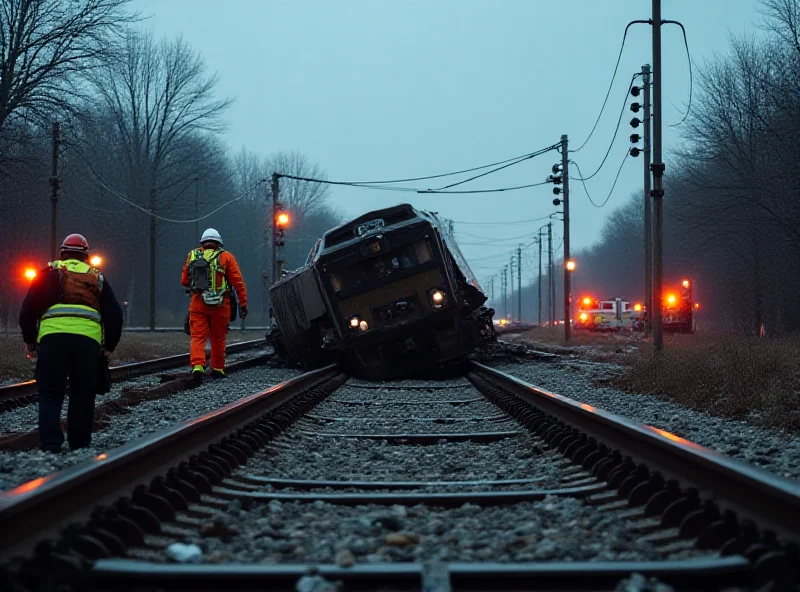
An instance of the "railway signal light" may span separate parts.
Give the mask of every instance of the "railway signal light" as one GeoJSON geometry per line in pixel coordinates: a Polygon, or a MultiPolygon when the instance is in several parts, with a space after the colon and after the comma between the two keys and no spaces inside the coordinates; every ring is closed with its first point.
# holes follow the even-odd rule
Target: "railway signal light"
{"type": "Polygon", "coordinates": [[[641,90],[640,87],[636,86],[633,86],[630,91],[632,96],[637,97],[639,96],[641,90]]]}
{"type": "Polygon", "coordinates": [[[684,279],[682,283],[683,287],[685,288],[689,288],[690,286],[690,282],[688,279],[684,279]]]}
{"type": "Polygon", "coordinates": [[[635,113],[638,113],[641,107],[642,106],[638,103],[631,103],[630,108],[631,111],[635,113]]]}
{"type": "Polygon", "coordinates": [[[634,311],[639,312],[642,310],[642,305],[638,303],[637,303],[635,304],[634,305],[634,311]]]}
{"type": "Polygon", "coordinates": [[[636,144],[640,141],[641,137],[639,134],[633,133],[635,134],[631,134],[630,139],[630,140],[632,144],[636,144]]]}
{"type": "Polygon", "coordinates": [[[33,280],[36,276],[37,275],[37,271],[35,269],[31,268],[27,268],[24,272],[24,276],[29,282],[33,280]]]}
{"type": "Polygon", "coordinates": [[[554,175],[559,174],[557,173],[561,172],[561,165],[557,163],[552,166],[552,169],[551,169],[554,175]]]}
{"type": "Polygon", "coordinates": [[[634,147],[629,150],[631,157],[637,157],[640,155],[641,151],[638,147],[634,147]]]}
{"type": "Polygon", "coordinates": [[[630,125],[634,128],[638,128],[641,123],[642,123],[641,120],[635,117],[630,121],[630,125]]]}
{"type": "Polygon", "coordinates": [[[674,305],[676,301],[676,296],[673,294],[669,294],[666,299],[668,305],[674,305]]]}
{"type": "Polygon", "coordinates": [[[574,271],[576,268],[576,264],[574,260],[568,260],[566,263],[566,269],[569,271],[574,271]]]}
{"type": "Polygon", "coordinates": [[[584,297],[582,301],[584,305],[588,306],[589,305],[590,305],[592,301],[590,297],[584,297]]]}
{"type": "Polygon", "coordinates": [[[284,212],[280,212],[276,217],[276,222],[279,227],[287,227],[290,221],[290,217],[288,213],[284,212]]]}
{"type": "Polygon", "coordinates": [[[102,263],[102,259],[100,256],[96,255],[92,256],[90,260],[90,264],[94,267],[100,267],[98,266],[102,263]]]}

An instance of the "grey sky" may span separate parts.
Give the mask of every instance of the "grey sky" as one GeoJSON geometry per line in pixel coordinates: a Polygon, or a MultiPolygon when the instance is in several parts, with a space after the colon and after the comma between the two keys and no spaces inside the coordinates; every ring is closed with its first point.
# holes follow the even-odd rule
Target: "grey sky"
{"type": "MultiPolygon", "coordinates": [[[[220,92],[235,98],[227,139],[233,150],[243,146],[265,154],[278,150],[298,150],[320,164],[332,180],[374,180],[435,174],[489,163],[543,148],[568,133],[573,148],[582,143],[594,123],[608,86],[625,27],[630,20],[650,18],[649,0],[421,0],[417,1],[337,0],[137,0],[135,6],[151,17],[146,23],[159,35],[183,35],[220,75],[220,92]]],[[[348,216],[406,201],[454,219],[463,251],[483,280],[505,264],[520,235],[535,233],[543,221],[505,225],[476,225],[538,218],[554,212],[550,185],[516,192],[473,196],[433,196],[333,187],[334,204],[348,216]],[[508,240],[491,244],[466,234],[508,240]]],[[[757,0],[663,0],[663,18],[684,22],[694,63],[726,51],[730,34],[753,32],[760,19],[757,0]]],[[[615,85],[601,123],[588,145],[574,157],[586,176],[595,170],[608,148],[629,80],[651,57],[651,28],[645,24],[631,27],[615,85]]],[[[642,159],[629,159],[606,208],[593,208],[579,183],[572,184],[572,232],[574,249],[596,241],[604,216],[642,186],[642,159]]],[[[663,35],[665,124],[680,121],[688,96],[688,69],[680,29],[665,25],[663,35]]],[[[543,180],[560,156],[553,152],[464,187],[474,189],[527,184],[543,180]]],[[[586,185],[597,203],[607,196],[629,141],[631,112],[626,109],[615,144],[602,171],[586,185]]],[[[665,151],[679,141],[679,129],[665,128],[665,151]]],[[[560,221],[554,228],[557,238],[562,234],[560,221]]]]}

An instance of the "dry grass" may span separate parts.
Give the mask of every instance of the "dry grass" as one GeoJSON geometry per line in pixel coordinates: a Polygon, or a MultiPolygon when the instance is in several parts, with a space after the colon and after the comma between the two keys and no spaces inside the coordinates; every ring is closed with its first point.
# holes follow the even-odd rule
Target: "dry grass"
{"type": "MultiPolygon", "coordinates": [[[[112,356],[111,363],[117,365],[188,352],[189,348],[190,338],[182,332],[160,333],[133,333],[125,332],[119,345],[112,356]]],[[[25,358],[25,347],[20,336],[11,334],[9,335],[0,335],[0,381],[19,381],[32,379],[35,364],[25,358]]],[[[264,330],[244,331],[235,330],[228,333],[228,343],[263,338],[264,330]]]]}
{"type": "Polygon", "coordinates": [[[629,392],[657,394],[688,407],[717,415],[747,420],[757,424],[800,431],[800,338],[776,338],[762,339],[721,334],[665,335],[665,347],[659,356],[654,355],[652,342],[644,339],[640,333],[574,333],[571,342],[565,347],[562,327],[547,328],[535,328],[522,334],[501,336],[509,341],[524,341],[533,347],[556,353],[570,353],[594,361],[618,363],[623,366],[623,371],[610,381],[612,385],[629,392]]]}
{"type": "Polygon", "coordinates": [[[793,338],[778,338],[764,339],[719,335],[669,335],[664,350],[657,357],[649,344],[622,360],[628,371],[611,382],[617,386],[630,391],[660,394],[689,407],[719,415],[749,420],[756,423],[795,430],[800,430],[800,340],[793,338]]]}

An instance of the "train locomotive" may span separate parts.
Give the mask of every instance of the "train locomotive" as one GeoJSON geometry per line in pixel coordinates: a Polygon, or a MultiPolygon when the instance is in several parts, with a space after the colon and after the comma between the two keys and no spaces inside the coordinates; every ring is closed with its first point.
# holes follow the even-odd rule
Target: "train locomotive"
{"type": "Polygon", "coordinates": [[[487,299],[447,227],[436,214],[419,210],[408,204],[370,212],[326,232],[311,250],[304,266],[282,278],[269,289],[273,326],[268,337],[280,357],[310,365],[340,362],[354,375],[372,379],[396,378],[464,359],[480,344],[495,339],[492,321],[493,310],[483,306],[487,299]]]}

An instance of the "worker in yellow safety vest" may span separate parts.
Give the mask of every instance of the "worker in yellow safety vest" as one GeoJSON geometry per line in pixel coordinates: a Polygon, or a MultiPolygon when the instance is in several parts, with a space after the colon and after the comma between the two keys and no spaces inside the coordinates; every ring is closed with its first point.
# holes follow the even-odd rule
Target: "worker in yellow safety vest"
{"type": "Polygon", "coordinates": [[[67,439],[71,450],[89,446],[91,442],[99,358],[103,349],[112,353],[120,341],[122,326],[122,311],[105,276],[88,262],[89,244],[81,234],[69,234],[60,247],[60,260],[50,263],[34,277],[21,307],[19,322],[29,356],[37,358],[35,373],[39,398],[39,448],[55,454],[60,451],[64,438],[60,423],[66,384],[69,378],[70,392],[67,421],[67,439]]]}

